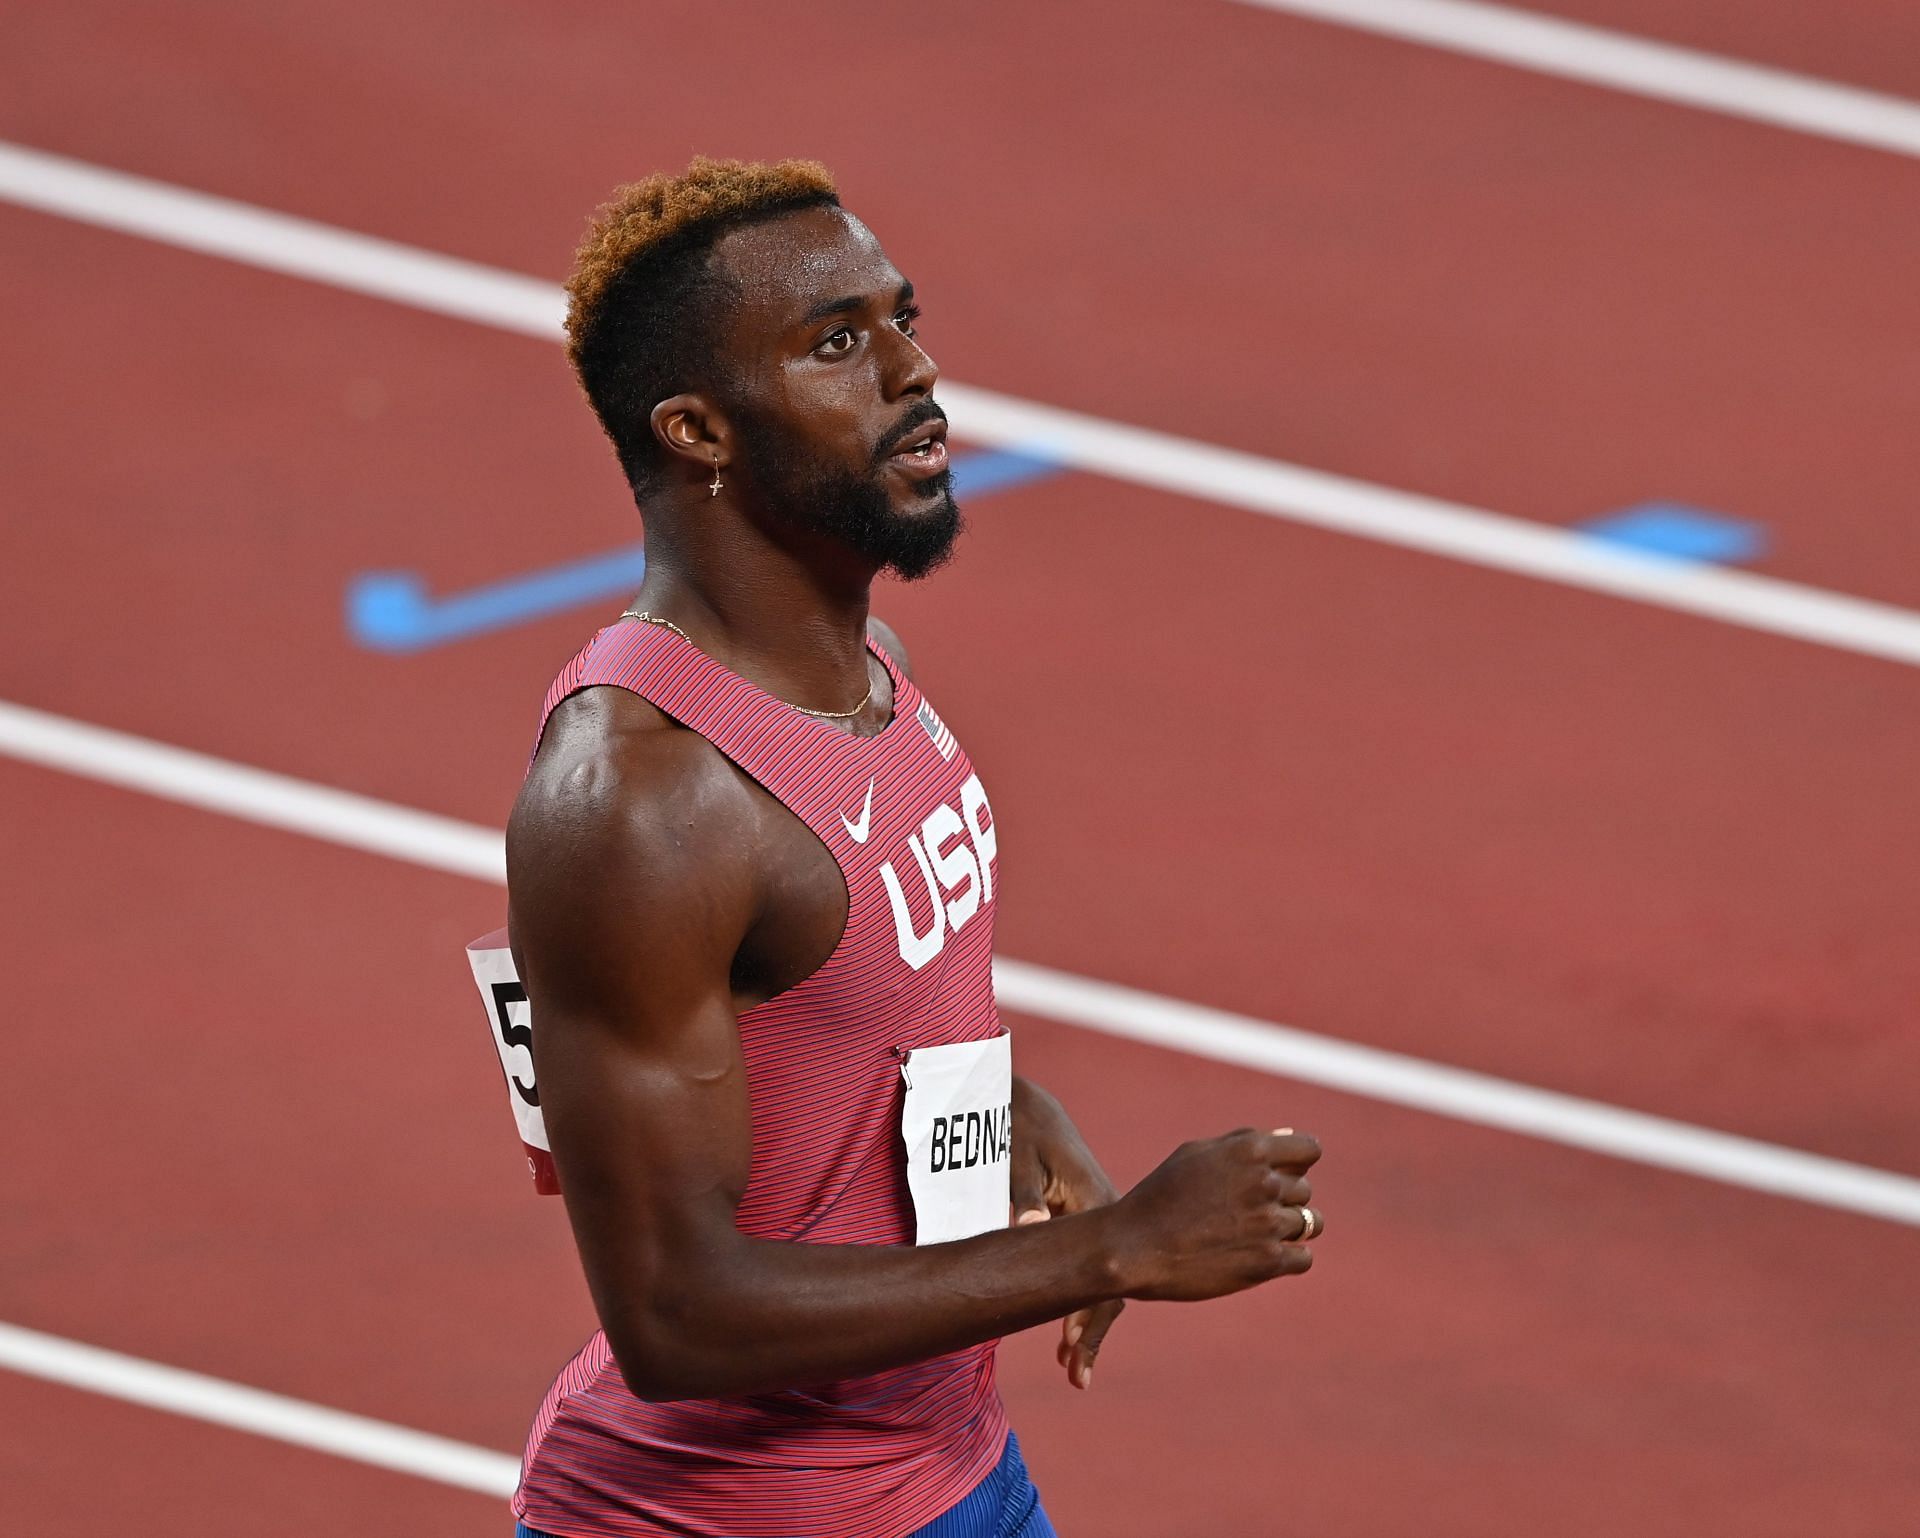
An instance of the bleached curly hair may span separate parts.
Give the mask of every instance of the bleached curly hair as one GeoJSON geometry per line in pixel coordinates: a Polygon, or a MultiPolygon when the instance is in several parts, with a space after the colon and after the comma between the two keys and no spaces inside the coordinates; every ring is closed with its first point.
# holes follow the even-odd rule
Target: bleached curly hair
{"type": "Polygon", "coordinates": [[[684,390],[713,384],[715,321],[729,290],[708,259],[714,244],[724,233],[749,223],[810,207],[839,205],[832,173],[815,161],[744,162],[697,157],[680,176],[657,174],[621,188],[594,215],[567,282],[568,358],[638,497],[654,488],[666,466],[666,454],[652,435],[649,413],[659,401],[684,390]]]}

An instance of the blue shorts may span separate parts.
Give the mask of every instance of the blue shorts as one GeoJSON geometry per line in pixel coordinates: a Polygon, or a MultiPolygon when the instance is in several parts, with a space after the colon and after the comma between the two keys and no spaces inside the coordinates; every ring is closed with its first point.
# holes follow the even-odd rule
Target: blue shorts
{"type": "MultiPolygon", "coordinates": [[[[914,1533],[910,1538],[1056,1538],[1055,1531],[1042,1507],[1019,1448],[1017,1437],[1010,1432],[1000,1463],[957,1504],[914,1533]]],[[[519,1524],[514,1538],[548,1538],[545,1534],[519,1524]]]]}

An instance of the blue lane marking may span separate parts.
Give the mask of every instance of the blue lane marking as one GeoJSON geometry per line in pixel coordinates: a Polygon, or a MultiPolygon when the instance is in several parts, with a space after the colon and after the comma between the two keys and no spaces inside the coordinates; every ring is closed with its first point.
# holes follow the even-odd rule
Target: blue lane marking
{"type": "Polygon", "coordinates": [[[350,582],[346,594],[347,623],[352,638],[371,649],[400,652],[419,650],[516,624],[610,596],[628,594],[639,585],[646,567],[643,546],[636,544],[612,552],[493,583],[441,599],[429,598],[424,580],[410,571],[362,573],[350,582]]]}
{"type": "Polygon", "coordinates": [[[1575,526],[1590,537],[1679,561],[1718,564],[1736,564],[1757,559],[1766,549],[1766,536],[1762,525],[1677,503],[1652,501],[1575,526]]]}
{"type": "MultiPolygon", "coordinates": [[[[424,579],[413,572],[368,572],[351,579],[345,593],[346,624],[351,638],[367,648],[391,652],[418,651],[612,597],[629,597],[646,572],[643,546],[636,544],[600,555],[509,578],[439,599],[430,597],[424,579]]],[[[977,497],[1060,474],[1060,465],[1036,450],[990,450],[952,457],[955,495],[977,497]]]]}
{"type": "Polygon", "coordinates": [[[1058,462],[1033,449],[998,449],[955,455],[951,461],[954,494],[958,497],[980,496],[1047,478],[1060,472],[1061,467],[1058,462]]]}

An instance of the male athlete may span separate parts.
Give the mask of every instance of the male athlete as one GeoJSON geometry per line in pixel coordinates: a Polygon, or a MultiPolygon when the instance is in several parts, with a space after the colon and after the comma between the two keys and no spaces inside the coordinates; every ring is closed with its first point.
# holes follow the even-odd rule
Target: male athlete
{"type": "Polygon", "coordinates": [[[1308,1268],[1319,1221],[1303,1174],[1319,1155],[1311,1137],[1246,1130],[1186,1145],[1120,1197],[1055,1100],[1013,1074],[990,979],[998,836],[981,780],[910,676],[899,640],[868,615],[875,575],[922,576],[946,557],[958,533],[934,364],[915,337],[913,291],[817,164],[698,162],[625,189],[597,216],[570,282],[570,358],[645,513],[648,573],[636,601],[559,675],[508,835],[512,956],[531,1003],[538,1103],[602,1330],[558,1377],[535,1418],[515,1508],[523,1534],[704,1538],[1043,1538],[1051,1533],[994,1386],[994,1343],[1007,1333],[1061,1318],[1060,1362],[1081,1388],[1123,1299],[1210,1299],[1308,1268]]]}

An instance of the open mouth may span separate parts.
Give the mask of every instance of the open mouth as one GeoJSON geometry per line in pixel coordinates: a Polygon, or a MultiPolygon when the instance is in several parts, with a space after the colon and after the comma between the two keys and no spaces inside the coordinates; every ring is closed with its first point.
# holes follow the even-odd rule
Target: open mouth
{"type": "Polygon", "coordinates": [[[934,476],[948,466],[948,453],[945,441],[947,426],[944,420],[934,420],[917,430],[889,455],[889,461],[917,478],[934,476]]]}

